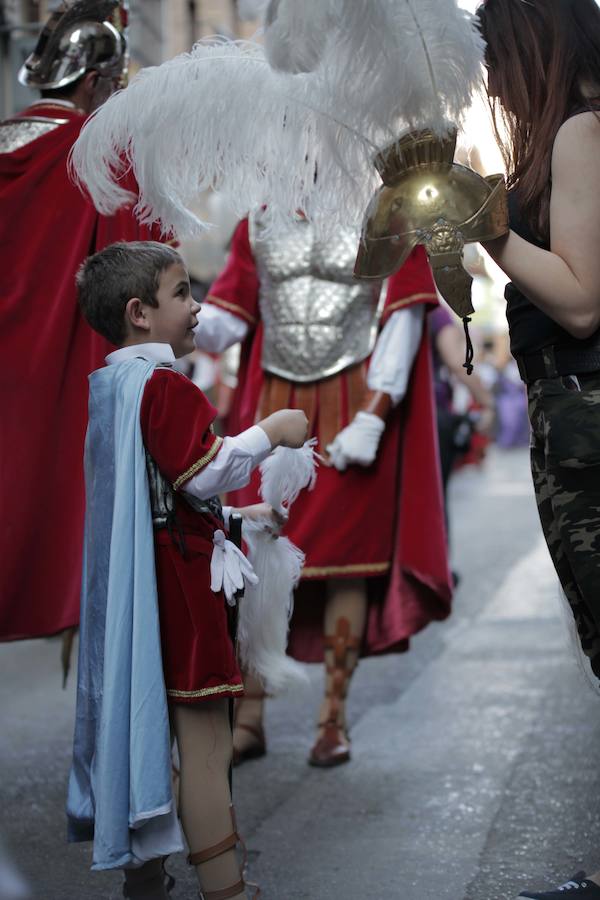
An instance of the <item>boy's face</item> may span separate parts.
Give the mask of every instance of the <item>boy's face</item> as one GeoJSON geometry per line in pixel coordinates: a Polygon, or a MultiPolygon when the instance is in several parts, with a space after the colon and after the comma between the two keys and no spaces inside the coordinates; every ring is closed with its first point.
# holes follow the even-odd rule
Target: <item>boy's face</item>
{"type": "Polygon", "coordinates": [[[193,329],[197,324],[197,315],[201,308],[191,295],[189,277],[184,265],[180,263],[174,263],[162,272],[156,296],[158,307],[145,306],[145,312],[150,325],[148,340],[150,341],[170,344],[176,357],[178,358],[192,352],[195,348],[193,329]]]}

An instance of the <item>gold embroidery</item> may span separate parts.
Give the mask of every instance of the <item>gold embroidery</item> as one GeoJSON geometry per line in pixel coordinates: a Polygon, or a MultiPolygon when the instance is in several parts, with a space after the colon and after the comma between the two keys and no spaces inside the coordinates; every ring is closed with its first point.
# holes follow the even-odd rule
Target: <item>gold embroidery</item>
{"type": "Polygon", "coordinates": [[[253,316],[240,306],[234,303],[209,294],[203,302],[210,302],[225,309],[241,316],[252,324],[256,324],[256,318],[253,316]]]}
{"type": "Polygon", "coordinates": [[[184,691],[173,689],[167,689],[166,694],[171,697],[182,697],[197,698],[232,692],[240,693],[244,691],[243,684],[225,684],[194,691],[184,691]]]}
{"type": "Polygon", "coordinates": [[[341,574],[382,574],[389,570],[391,564],[387,562],[382,563],[341,565],[337,566],[321,567],[306,567],[302,569],[301,576],[306,578],[330,576],[341,574]]]}
{"type": "Polygon", "coordinates": [[[173,489],[178,490],[180,486],[210,462],[216,454],[223,442],[222,438],[217,436],[209,450],[202,458],[197,461],[187,470],[179,476],[173,484],[173,489]]]}

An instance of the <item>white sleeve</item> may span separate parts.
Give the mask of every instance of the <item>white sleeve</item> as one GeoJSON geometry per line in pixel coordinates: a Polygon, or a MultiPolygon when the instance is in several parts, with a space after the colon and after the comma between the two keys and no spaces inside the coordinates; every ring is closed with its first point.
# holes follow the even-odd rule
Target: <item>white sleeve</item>
{"type": "Polygon", "coordinates": [[[246,486],[249,482],[253,469],[268,456],[272,449],[270,441],[263,429],[258,426],[254,426],[234,437],[225,437],[218,452],[212,461],[200,472],[191,478],[182,486],[181,490],[203,500],[227,491],[235,490],[246,486]]]}
{"type": "Polygon", "coordinates": [[[199,350],[211,353],[221,353],[233,344],[243,341],[248,333],[248,325],[240,318],[210,303],[202,304],[194,334],[196,346],[199,350]]]}
{"type": "Polygon", "coordinates": [[[424,304],[419,304],[394,312],[391,316],[378,337],[370,362],[367,380],[369,389],[390,394],[394,407],[402,400],[405,394],[413,363],[422,337],[424,314],[424,304]]]}

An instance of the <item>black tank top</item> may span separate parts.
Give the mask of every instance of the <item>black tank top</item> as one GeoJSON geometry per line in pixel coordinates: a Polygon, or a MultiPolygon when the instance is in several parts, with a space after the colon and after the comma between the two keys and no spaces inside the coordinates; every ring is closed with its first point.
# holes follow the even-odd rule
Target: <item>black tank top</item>
{"type": "MultiPolygon", "coordinates": [[[[507,302],[507,318],[509,327],[511,351],[513,355],[521,355],[536,352],[549,345],[581,344],[570,334],[536,306],[510,282],[505,289],[505,298],[507,302]]],[[[527,241],[546,250],[550,249],[549,244],[542,242],[534,236],[529,226],[521,214],[514,192],[509,194],[508,203],[510,228],[527,241]]],[[[600,330],[587,340],[590,344],[597,342],[600,330]]],[[[572,112],[568,118],[588,110],[580,108],[572,112]]],[[[597,105],[598,101],[594,100],[594,108],[600,109],[597,105]]]]}

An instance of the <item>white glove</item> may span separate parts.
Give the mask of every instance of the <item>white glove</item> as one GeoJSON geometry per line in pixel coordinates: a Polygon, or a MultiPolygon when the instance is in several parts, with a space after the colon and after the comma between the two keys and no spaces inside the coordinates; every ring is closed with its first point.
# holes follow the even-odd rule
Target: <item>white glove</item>
{"type": "Polygon", "coordinates": [[[340,471],[344,471],[348,464],[356,464],[364,466],[369,466],[374,462],[381,437],[385,427],[385,422],[378,416],[374,414],[360,411],[349,425],[340,431],[332,443],[326,447],[328,453],[334,466],[340,471]]]}
{"type": "Polygon", "coordinates": [[[243,553],[231,541],[227,540],[223,531],[219,529],[213,535],[213,550],[210,569],[211,573],[211,590],[216,593],[223,589],[228,605],[235,606],[235,592],[244,588],[244,580],[254,585],[258,583],[258,579],[250,563],[243,553]]]}

